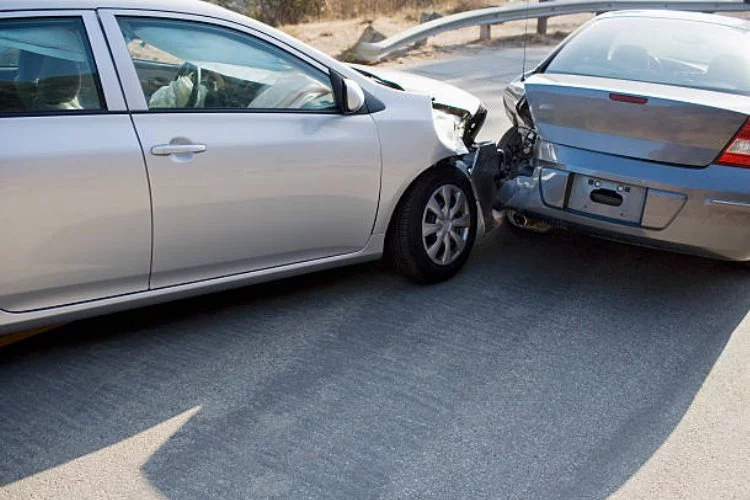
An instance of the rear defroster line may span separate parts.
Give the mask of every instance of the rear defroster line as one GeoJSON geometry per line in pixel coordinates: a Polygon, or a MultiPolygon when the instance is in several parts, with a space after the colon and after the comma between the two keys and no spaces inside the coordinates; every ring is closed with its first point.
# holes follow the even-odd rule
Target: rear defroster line
{"type": "Polygon", "coordinates": [[[732,200],[712,199],[707,199],[706,202],[707,204],[714,205],[724,206],[742,209],[750,210],[750,202],[736,201],[732,200]]]}

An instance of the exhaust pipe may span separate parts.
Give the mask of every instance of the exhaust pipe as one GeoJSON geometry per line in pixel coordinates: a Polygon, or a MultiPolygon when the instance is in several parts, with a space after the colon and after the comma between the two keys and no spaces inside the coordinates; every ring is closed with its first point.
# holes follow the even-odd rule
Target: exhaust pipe
{"type": "Polygon", "coordinates": [[[508,210],[506,213],[507,220],[515,227],[538,233],[546,233],[553,229],[551,225],[543,221],[528,217],[522,213],[512,210],[508,210]]]}
{"type": "Polygon", "coordinates": [[[510,215],[511,222],[516,226],[521,228],[525,228],[528,226],[529,222],[526,216],[519,212],[513,211],[510,215]]]}

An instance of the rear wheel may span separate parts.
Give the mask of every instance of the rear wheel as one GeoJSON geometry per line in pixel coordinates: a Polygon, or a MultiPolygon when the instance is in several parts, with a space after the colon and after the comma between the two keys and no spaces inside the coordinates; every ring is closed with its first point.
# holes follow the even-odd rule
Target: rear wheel
{"type": "Polygon", "coordinates": [[[465,176],[453,168],[446,167],[428,171],[406,194],[393,218],[387,241],[387,257],[399,271],[412,280],[424,283],[435,283],[449,279],[457,273],[466,262],[475,242],[477,227],[477,208],[471,185],[465,176]]]}

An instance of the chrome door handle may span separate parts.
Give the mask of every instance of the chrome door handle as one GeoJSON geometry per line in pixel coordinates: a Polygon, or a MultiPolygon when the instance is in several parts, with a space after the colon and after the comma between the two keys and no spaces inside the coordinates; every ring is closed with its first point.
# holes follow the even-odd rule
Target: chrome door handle
{"type": "Polygon", "coordinates": [[[151,148],[151,154],[158,156],[166,156],[178,154],[193,154],[206,152],[207,148],[206,145],[198,144],[169,144],[165,145],[156,145],[151,148]]]}

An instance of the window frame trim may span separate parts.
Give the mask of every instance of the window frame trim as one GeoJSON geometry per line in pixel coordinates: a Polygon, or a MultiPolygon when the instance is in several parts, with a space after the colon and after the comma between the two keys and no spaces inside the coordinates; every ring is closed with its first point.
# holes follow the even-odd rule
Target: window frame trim
{"type": "Polygon", "coordinates": [[[219,114],[224,113],[239,114],[286,114],[309,115],[343,115],[339,109],[326,109],[322,110],[308,109],[278,108],[179,108],[149,109],[139,78],[117,19],[119,17],[158,19],[177,21],[195,22],[228,29],[260,40],[320,71],[330,79],[331,69],[308,55],[262,32],[245,25],[217,18],[178,12],[127,9],[99,9],[98,14],[105,35],[108,41],[112,56],[122,84],[126,101],[130,112],[134,114],[219,114]]]}
{"type": "Polygon", "coordinates": [[[31,10],[0,12],[0,20],[21,19],[26,20],[60,18],[78,19],[82,22],[84,35],[91,55],[98,82],[98,88],[101,92],[102,103],[102,109],[58,111],[37,111],[18,113],[3,113],[1,117],[31,117],[97,115],[127,111],[125,100],[100,26],[94,10],[78,9],[75,10],[31,10]]]}

